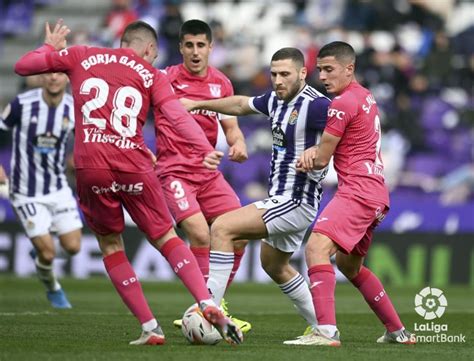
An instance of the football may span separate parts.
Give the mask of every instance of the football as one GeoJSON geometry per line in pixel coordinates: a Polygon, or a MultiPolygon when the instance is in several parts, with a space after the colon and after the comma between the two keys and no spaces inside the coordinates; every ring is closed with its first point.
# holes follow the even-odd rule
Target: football
{"type": "Polygon", "coordinates": [[[214,345],[220,342],[222,338],[218,331],[204,318],[197,304],[192,304],[185,312],[183,316],[181,329],[183,334],[188,341],[189,342],[194,345],[214,345]]]}

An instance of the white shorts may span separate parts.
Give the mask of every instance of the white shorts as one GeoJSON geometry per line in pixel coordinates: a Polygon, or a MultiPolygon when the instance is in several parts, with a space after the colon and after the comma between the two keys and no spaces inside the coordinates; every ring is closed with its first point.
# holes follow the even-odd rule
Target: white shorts
{"type": "Polygon", "coordinates": [[[308,228],[316,217],[318,209],[306,203],[300,203],[287,196],[274,196],[263,200],[252,203],[259,209],[267,209],[262,218],[266,225],[269,237],[263,241],[271,246],[284,252],[291,253],[295,252],[301,246],[308,228]]]}
{"type": "Polygon", "coordinates": [[[82,229],[82,222],[79,213],[76,201],[69,187],[65,187],[59,191],[38,197],[28,197],[16,194],[11,196],[12,205],[25,230],[26,235],[30,238],[55,232],[59,235],[62,235],[78,229],[82,229]]]}

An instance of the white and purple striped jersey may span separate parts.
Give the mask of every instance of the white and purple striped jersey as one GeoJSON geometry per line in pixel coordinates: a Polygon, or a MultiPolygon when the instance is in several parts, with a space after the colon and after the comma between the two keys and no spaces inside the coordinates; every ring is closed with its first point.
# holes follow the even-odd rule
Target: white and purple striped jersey
{"type": "Polygon", "coordinates": [[[268,193],[270,197],[277,195],[286,195],[299,202],[303,202],[317,208],[321,198],[322,192],[321,182],[327,172],[327,168],[322,170],[303,173],[296,171],[296,163],[304,150],[318,143],[326,124],[327,114],[330,100],[311,86],[306,85],[290,102],[286,103],[278,98],[274,90],[257,97],[250,98],[249,105],[253,110],[269,117],[273,138],[273,152],[271,162],[271,169],[269,177],[269,188],[268,193]]]}
{"type": "Polygon", "coordinates": [[[65,174],[65,154],[68,137],[74,127],[73,97],[65,93],[58,107],[50,107],[44,100],[42,94],[43,90],[39,88],[20,94],[8,105],[0,118],[0,129],[7,130],[12,129],[13,136],[10,179],[10,194],[17,194],[29,197],[36,197],[59,191],[64,187],[68,186],[65,174]]]}

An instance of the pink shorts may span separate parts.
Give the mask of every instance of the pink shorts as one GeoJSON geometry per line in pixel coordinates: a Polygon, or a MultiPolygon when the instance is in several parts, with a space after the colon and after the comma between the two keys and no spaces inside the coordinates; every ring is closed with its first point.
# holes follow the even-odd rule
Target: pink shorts
{"type": "Polygon", "coordinates": [[[321,233],[327,236],[340,247],[341,251],[347,254],[353,254],[361,256],[366,255],[372,241],[373,229],[383,220],[389,209],[383,202],[378,202],[369,200],[365,200],[358,197],[346,194],[339,194],[337,191],[333,198],[319,215],[313,228],[313,232],[321,233]]]}
{"type": "Polygon", "coordinates": [[[95,169],[78,169],[76,173],[78,198],[80,207],[84,214],[88,225],[96,234],[103,235],[124,232],[124,217],[122,207],[123,205],[139,228],[150,239],[158,239],[171,229],[173,225],[162,191],[161,186],[154,172],[144,173],[128,173],[109,170],[95,169]]]}
{"type": "Polygon", "coordinates": [[[178,224],[183,220],[201,211],[208,222],[218,216],[230,211],[241,207],[239,198],[220,172],[214,172],[203,174],[192,174],[192,178],[181,175],[168,175],[161,178],[163,189],[167,203],[171,213],[178,224]]]}

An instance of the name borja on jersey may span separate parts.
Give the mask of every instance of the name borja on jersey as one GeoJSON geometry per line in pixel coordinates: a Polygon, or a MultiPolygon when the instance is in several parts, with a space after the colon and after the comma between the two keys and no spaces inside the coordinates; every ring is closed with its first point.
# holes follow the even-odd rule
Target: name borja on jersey
{"type": "MultiPolygon", "coordinates": [[[[101,54],[99,53],[90,56],[82,61],[81,65],[85,71],[96,65],[102,64],[106,65],[111,64],[116,64],[118,63],[126,66],[135,71],[143,80],[144,87],[147,88],[151,87],[153,83],[154,74],[147,69],[141,64],[125,55],[118,57],[114,54],[110,54],[106,53],[101,54]]],[[[60,53],[61,57],[67,55],[67,49],[63,49],[60,53]]]]}

